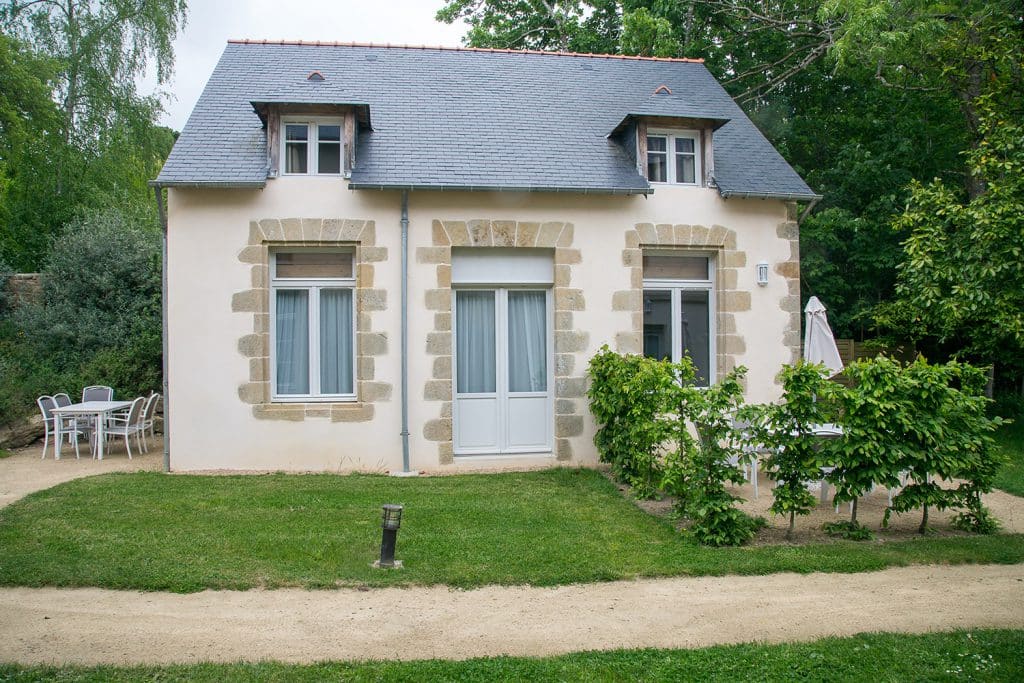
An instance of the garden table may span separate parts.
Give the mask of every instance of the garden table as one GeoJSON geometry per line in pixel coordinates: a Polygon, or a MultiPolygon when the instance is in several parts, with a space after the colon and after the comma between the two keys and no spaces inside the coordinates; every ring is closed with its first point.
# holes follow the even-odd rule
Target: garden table
{"type": "MultiPolygon", "coordinates": [[[[95,416],[95,437],[97,441],[97,457],[102,461],[104,454],[104,429],[107,418],[113,413],[131,406],[132,401],[87,401],[62,407],[53,408],[52,412],[60,417],[95,416]]],[[[60,459],[60,447],[61,433],[60,428],[61,420],[56,420],[57,428],[57,442],[55,454],[56,459],[60,459]]]]}

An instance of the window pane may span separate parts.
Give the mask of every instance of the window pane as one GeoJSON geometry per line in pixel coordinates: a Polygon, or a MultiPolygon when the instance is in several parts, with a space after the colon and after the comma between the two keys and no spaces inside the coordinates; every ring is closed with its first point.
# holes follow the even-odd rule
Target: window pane
{"type": "Polygon", "coordinates": [[[308,140],[308,124],[286,124],[286,141],[304,141],[308,140]]]}
{"type": "Polygon", "coordinates": [[[275,312],[276,365],[277,395],[309,394],[309,317],[308,300],[309,294],[307,290],[277,290],[275,312]]]}
{"type": "Polygon", "coordinates": [[[337,174],[341,172],[341,147],[338,143],[328,142],[321,142],[318,146],[318,173],[325,174],[337,174]]]}
{"type": "Polygon", "coordinates": [[[649,181],[654,182],[667,182],[667,155],[664,153],[654,153],[648,152],[647,175],[649,181]]]}
{"type": "Polygon", "coordinates": [[[296,143],[288,142],[286,145],[286,166],[285,173],[307,173],[307,143],[296,143]]]}
{"type": "Polygon", "coordinates": [[[686,137],[677,137],[675,140],[675,149],[677,153],[685,153],[692,154],[694,153],[695,143],[694,139],[686,137]]]}
{"type": "Polygon", "coordinates": [[[709,261],[708,257],[672,255],[664,254],[643,254],[643,277],[649,279],[709,280],[709,261]]]}
{"type": "Polygon", "coordinates": [[[320,124],[317,129],[318,140],[322,142],[325,141],[340,141],[341,129],[340,125],[326,125],[320,124]]]}
{"type": "Polygon", "coordinates": [[[693,362],[696,372],[696,386],[708,386],[710,374],[710,325],[709,292],[703,291],[681,291],[681,313],[682,355],[688,355],[693,362]]]}
{"type": "Polygon", "coordinates": [[[494,393],[496,389],[495,328],[495,291],[459,291],[456,295],[456,351],[457,393],[494,393]]]}
{"type": "Polygon", "coordinates": [[[321,394],[353,394],[353,376],[352,289],[322,289],[320,293],[320,390],[321,394]]]}
{"type": "Polygon", "coordinates": [[[671,358],[671,332],[672,326],[671,293],[667,291],[653,291],[645,290],[643,294],[644,352],[645,356],[662,360],[671,358]]]}
{"type": "Polygon", "coordinates": [[[667,138],[663,136],[648,136],[647,140],[648,146],[648,152],[654,151],[655,152],[667,152],[667,138]]]}
{"type": "Polygon", "coordinates": [[[545,291],[509,291],[508,296],[508,356],[509,392],[538,392],[547,390],[547,334],[546,330],[547,316],[546,295],[545,291]]]}
{"type": "Polygon", "coordinates": [[[339,251],[332,252],[284,252],[275,254],[276,264],[275,278],[351,278],[353,274],[353,252],[339,251]]]}
{"type": "Polygon", "coordinates": [[[693,156],[685,155],[676,155],[676,182],[692,184],[696,182],[695,175],[695,160],[693,156]]]}

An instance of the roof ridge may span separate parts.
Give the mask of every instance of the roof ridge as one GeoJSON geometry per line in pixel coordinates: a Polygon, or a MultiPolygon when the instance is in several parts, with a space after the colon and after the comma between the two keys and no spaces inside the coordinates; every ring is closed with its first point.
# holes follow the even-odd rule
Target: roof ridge
{"type": "Polygon", "coordinates": [[[705,63],[703,58],[650,57],[644,56],[568,52],[564,51],[524,50],[505,48],[460,47],[400,44],[363,42],[344,42],[288,40],[246,39],[228,39],[227,44],[289,46],[344,47],[448,51],[538,55],[608,59],[692,63],[705,63]]]}

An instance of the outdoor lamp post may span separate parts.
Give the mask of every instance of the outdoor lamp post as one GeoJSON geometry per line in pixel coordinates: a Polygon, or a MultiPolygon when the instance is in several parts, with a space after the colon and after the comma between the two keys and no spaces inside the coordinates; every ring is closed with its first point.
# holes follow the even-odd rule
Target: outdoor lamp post
{"type": "Polygon", "coordinates": [[[394,560],[397,535],[401,522],[403,506],[394,504],[384,504],[382,514],[382,537],[380,558],[377,567],[384,568],[400,567],[402,562],[394,560]]]}

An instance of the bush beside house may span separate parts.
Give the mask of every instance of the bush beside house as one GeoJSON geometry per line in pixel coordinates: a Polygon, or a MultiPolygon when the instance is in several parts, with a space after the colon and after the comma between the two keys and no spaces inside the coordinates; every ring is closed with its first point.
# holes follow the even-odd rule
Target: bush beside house
{"type": "Polygon", "coordinates": [[[929,508],[960,510],[954,522],[959,528],[988,534],[999,527],[980,500],[991,489],[1004,457],[995,446],[993,434],[1004,421],[987,415],[989,400],[984,397],[985,370],[954,361],[932,365],[922,358],[905,365],[883,356],[849,365],[843,374],[849,386],[829,382],[824,367],[798,362],[779,373],[784,390],[781,403],[763,406],[742,405],[741,368],[707,390],[692,387],[693,372],[688,360],[678,364],[617,354],[605,348],[592,360],[590,400],[599,428],[595,439],[602,461],[611,463],[614,474],[627,483],[641,482],[640,494],[650,496],[660,491],[678,497],[677,509],[690,519],[690,530],[702,544],[735,545],[753,537],[754,523],[733,506],[739,500],[725,489],[725,482],[740,482],[744,436],[768,454],[764,464],[777,480],[771,511],[789,517],[788,538],[793,534],[796,516],[810,512],[816,501],[805,485],[825,474],[836,487],[835,502],[852,501],[851,521],[829,529],[849,538],[867,538],[871,533],[858,525],[856,501],[875,485],[895,488],[905,483],[885,514],[922,509],[921,534],[927,530],[929,508]],[[844,432],[839,438],[824,440],[814,435],[811,424],[837,423],[844,432]],[[746,435],[738,433],[737,420],[751,423],[746,435]]]}

